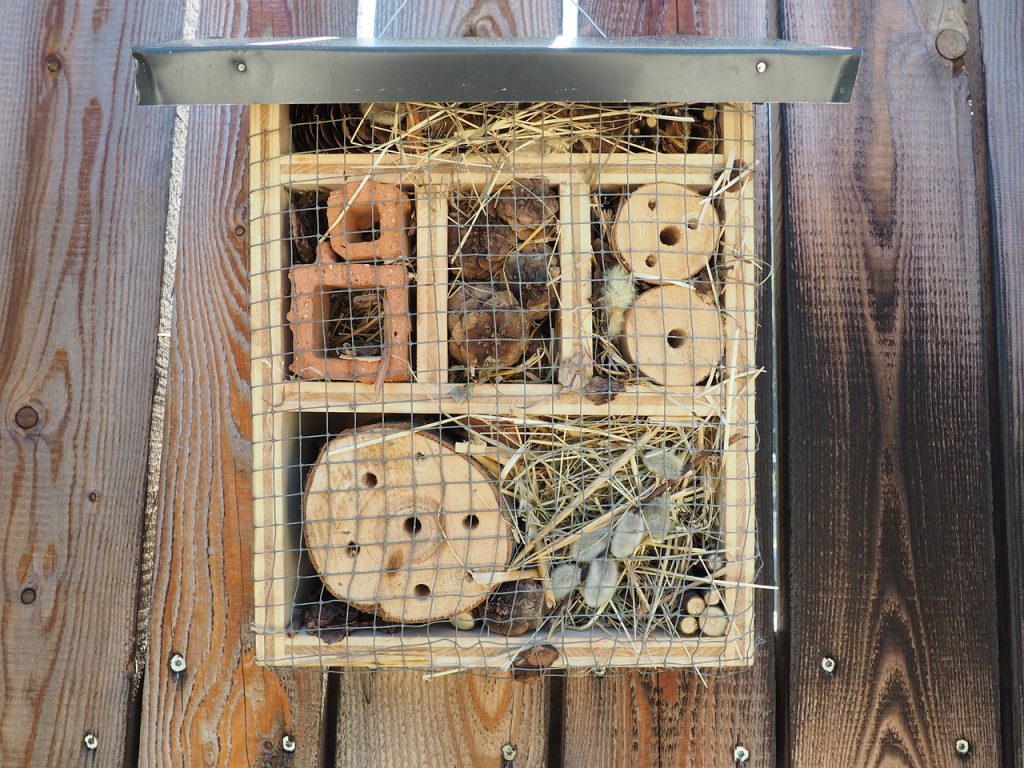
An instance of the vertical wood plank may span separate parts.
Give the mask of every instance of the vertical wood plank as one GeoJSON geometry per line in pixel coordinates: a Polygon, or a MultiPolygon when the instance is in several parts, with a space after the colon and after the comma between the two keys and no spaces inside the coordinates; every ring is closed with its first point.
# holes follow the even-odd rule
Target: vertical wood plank
{"type": "MultiPolygon", "coordinates": [[[[419,673],[382,672],[342,677],[340,685],[336,765],[363,768],[406,764],[423,765],[482,766],[501,765],[501,747],[508,742],[519,748],[515,766],[545,766],[550,682],[512,682],[509,677],[446,676],[426,682],[419,673]]],[[[555,0],[473,0],[416,2],[402,7],[402,0],[387,0],[376,4],[378,34],[398,10],[386,35],[391,37],[460,36],[541,36],[558,34],[560,21],[560,4],[555,0]]]]}
{"type": "MultiPolygon", "coordinates": [[[[775,604],[770,590],[757,590],[755,597],[755,634],[759,643],[753,668],[724,676],[686,671],[665,672],[654,675],[628,674],[601,679],[573,678],[566,684],[565,765],[572,766],[631,763],[640,766],[713,766],[731,764],[735,747],[741,743],[750,753],[749,765],[775,765],[775,666],[772,618],[775,604]]],[[[583,7],[607,35],[636,35],[666,33],[724,35],[755,37],[768,35],[768,11],[766,2],[708,2],[704,0],[680,0],[676,2],[645,2],[639,9],[612,2],[586,2],[583,7]]],[[[758,547],[763,561],[758,583],[770,583],[773,563],[771,549],[771,477],[770,370],[757,379],[757,413],[761,446],[757,459],[756,514],[758,547]]],[[[766,187],[768,158],[763,123],[758,130],[758,197],[763,201],[766,187]]],[[[760,367],[770,368],[770,327],[762,318],[758,352],[760,367]]],[[[582,15],[578,26],[581,35],[598,34],[582,15]]],[[[764,233],[758,232],[757,256],[766,260],[764,233]]],[[[761,295],[759,311],[763,319],[768,310],[761,295]]]]}
{"type": "Polygon", "coordinates": [[[66,3],[9,3],[4,15],[4,86],[0,101],[5,117],[0,143],[3,254],[0,259],[0,539],[4,591],[0,619],[0,765],[77,765],[87,758],[82,736],[93,731],[98,741],[93,764],[118,765],[132,756],[136,671],[132,660],[138,563],[146,488],[146,469],[173,117],[168,111],[139,111],[134,105],[132,41],[175,37],[181,29],[181,3],[116,4],[79,0],[66,3]]]}
{"type": "Polygon", "coordinates": [[[829,766],[961,766],[954,744],[959,737],[968,739],[976,765],[1000,765],[999,701],[986,342],[967,80],[937,53],[926,4],[907,1],[863,4],[784,0],[785,38],[865,47],[852,106],[791,106],[784,117],[787,248],[788,439],[790,630],[788,726],[791,764],[829,766]],[[819,662],[827,654],[839,664],[835,676],[824,676],[819,662]]]}
{"type": "Polygon", "coordinates": [[[377,36],[399,37],[453,36],[498,37],[503,36],[536,37],[554,36],[560,32],[561,16],[561,0],[430,0],[406,3],[402,0],[379,0],[376,5],[377,36]],[[385,27],[390,20],[390,26],[385,33],[385,27]]]}
{"type": "Polygon", "coordinates": [[[449,365],[448,351],[447,304],[449,189],[445,184],[432,184],[418,187],[416,192],[424,197],[416,200],[417,211],[416,312],[416,380],[421,383],[447,384],[449,365]]]}
{"type": "Polygon", "coordinates": [[[1024,8],[1011,0],[980,0],[981,38],[987,107],[990,195],[994,250],[993,270],[999,399],[999,420],[1001,429],[995,449],[1001,460],[1002,486],[996,489],[1005,517],[1005,560],[1008,572],[1001,574],[1008,612],[999,618],[1008,636],[1010,657],[1004,667],[1011,674],[1006,682],[1003,722],[1011,731],[1003,737],[1008,750],[1003,758],[1021,768],[1024,764],[1024,592],[1021,587],[1024,582],[1024,219],[1021,214],[1024,209],[1024,129],[1020,120],[1024,110],[1024,54],[1020,45],[1024,35],[1024,8]]]}
{"type": "MultiPolygon", "coordinates": [[[[318,671],[280,671],[257,665],[254,661],[252,560],[253,536],[252,465],[246,222],[248,120],[245,108],[193,107],[191,113],[183,183],[173,338],[165,418],[166,422],[153,591],[151,639],[140,738],[140,764],[193,766],[278,765],[319,766],[322,729],[330,728],[325,677],[318,671]],[[188,670],[182,675],[171,674],[167,659],[175,652],[185,655],[188,670]],[[285,733],[294,739],[297,750],[289,757],[281,748],[285,733]]],[[[354,32],[355,3],[290,3],[280,0],[251,7],[246,3],[202,5],[199,35],[248,36],[354,32]]]]}

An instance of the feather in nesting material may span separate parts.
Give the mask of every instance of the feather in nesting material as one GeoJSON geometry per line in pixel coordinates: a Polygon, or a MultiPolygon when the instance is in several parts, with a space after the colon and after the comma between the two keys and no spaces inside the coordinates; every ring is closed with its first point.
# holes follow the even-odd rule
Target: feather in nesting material
{"type": "Polygon", "coordinates": [[[580,583],[580,569],[578,565],[574,563],[565,563],[553,569],[550,576],[552,593],[556,601],[560,601],[564,599],[578,587],[580,583]]]}
{"type": "Polygon", "coordinates": [[[610,536],[608,530],[584,531],[580,537],[570,548],[570,553],[579,563],[590,562],[602,557],[605,553],[609,543],[610,536]]]}
{"type": "Polygon", "coordinates": [[[653,541],[657,543],[663,542],[671,532],[673,525],[671,500],[667,494],[662,494],[642,505],[641,512],[648,534],[653,541]]]}
{"type": "Polygon", "coordinates": [[[591,608],[600,608],[610,602],[614,596],[619,576],[619,565],[617,561],[605,558],[601,558],[590,563],[588,573],[582,591],[583,602],[591,608]]]}
{"type": "Polygon", "coordinates": [[[636,512],[628,511],[620,517],[615,526],[609,550],[611,555],[617,558],[628,558],[635,554],[646,534],[644,518],[636,512]]]}
{"type": "Polygon", "coordinates": [[[676,453],[666,448],[649,450],[643,457],[643,463],[651,473],[660,478],[668,480],[676,480],[682,478],[688,469],[683,459],[676,453]]]}
{"type": "Polygon", "coordinates": [[[631,274],[621,265],[617,264],[609,268],[605,274],[605,287],[604,298],[608,319],[608,336],[614,340],[622,334],[624,328],[626,311],[632,306],[636,297],[636,291],[631,274]]]}

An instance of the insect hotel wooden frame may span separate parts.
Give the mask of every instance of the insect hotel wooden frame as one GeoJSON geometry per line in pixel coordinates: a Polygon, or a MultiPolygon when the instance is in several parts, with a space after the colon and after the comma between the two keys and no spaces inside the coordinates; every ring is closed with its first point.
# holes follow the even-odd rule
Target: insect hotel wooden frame
{"type": "Polygon", "coordinates": [[[246,103],[250,108],[250,309],[252,349],[255,628],[257,659],[275,665],[415,668],[714,667],[750,665],[754,656],[753,594],[756,572],[754,496],[756,291],[767,259],[755,252],[755,102],[850,100],[860,52],[780,42],[674,38],[564,40],[320,40],[203,40],[137,47],[139,100],[149,104],[246,103]],[[372,329],[373,353],[350,337],[340,349],[326,338],[345,317],[333,317],[339,293],[353,325],[372,329]],[[525,468],[544,473],[554,465],[575,469],[547,472],[540,485],[562,497],[527,501],[525,468]],[[701,504],[712,513],[709,531],[699,530],[685,510],[701,504]],[[562,453],[532,464],[531,451],[558,444],[562,453]],[[659,566],[686,551],[686,571],[659,566]],[[543,275],[533,282],[521,275],[528,268],[543,275]],[[616,305],[616,280],[627,294],[616,305]]]}

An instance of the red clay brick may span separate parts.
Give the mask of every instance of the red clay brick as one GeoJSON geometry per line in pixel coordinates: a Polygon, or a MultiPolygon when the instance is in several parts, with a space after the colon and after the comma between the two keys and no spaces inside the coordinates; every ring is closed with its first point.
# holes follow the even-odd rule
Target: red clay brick
{"type": "Polygon", "coordinates": [[[338,262],[327,242],[320,244],[318,262],[307,265],[294,265],[290,271],[292,290],[292,307],[288,314],[293,340],[292,372],[303,378],[366,382],[376,382],[382,366],[386,367],[383,382],[407,381],[411,375],[410,352],[411,323],[408,302],[408,273],[403,265],[369,265],[338,262]],[[381,358],[340,358],[327,356],[324,330],[329,312],[329,291],[346,289],[371,290],[380,288],[384,291],[383,337],[385,344],[381,358]]]}
{"type": "Polygon", "coordinates": [[[370,181],[349,181],[342,189],[331,192],[328,199],[328,218],[331,249],[347,261],[392,260],[408,257],[410,252],[408,228],[412,205],[406,193],[397,186],[370,181]],[[369,231],[376,224],[381,234],[376,240],[362,241],[357,233],[369,231]]]}

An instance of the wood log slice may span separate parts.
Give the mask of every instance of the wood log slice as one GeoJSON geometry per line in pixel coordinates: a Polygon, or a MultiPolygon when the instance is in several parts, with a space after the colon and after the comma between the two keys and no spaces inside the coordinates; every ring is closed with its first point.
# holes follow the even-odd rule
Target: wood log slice
{"type": "Polygon", "coordinates": [[[426,432],[411,432],[404,427],[376,425],[343,432],[325,445],[307,479],[303,503],[305,544],[312,562],[330,593],[356,607],[397,623],[418,623],[442,620],[473,609],[487,597],[488,587],[472,580],[471,571],[501,571],[512,554],[511,530],[494,480],[473,459],[456,453],[449,444],[426,432]]]}
{"type": "Polygon", "coordinates": [[[638,366],[641,373],[660,385],[691,386],[707,378],[721,361],[723,349],[722,322],[717,308],[704,302],[695,290],[682,286],[668,285],[649,290],[638,297],[625,316],[623,333],[618,342],[624,358],[638,366]]]}
{"type": "Polygon", "coordinates": [[[703,269],[716,251],[721,233],[721,226],[717,210],[704,197],[681,185],[666,182],[640,186],[621,203],[610,232],[612,244],[624,266],[647,281],[656,283],[665,280],[685,280],[703,269]]]}

